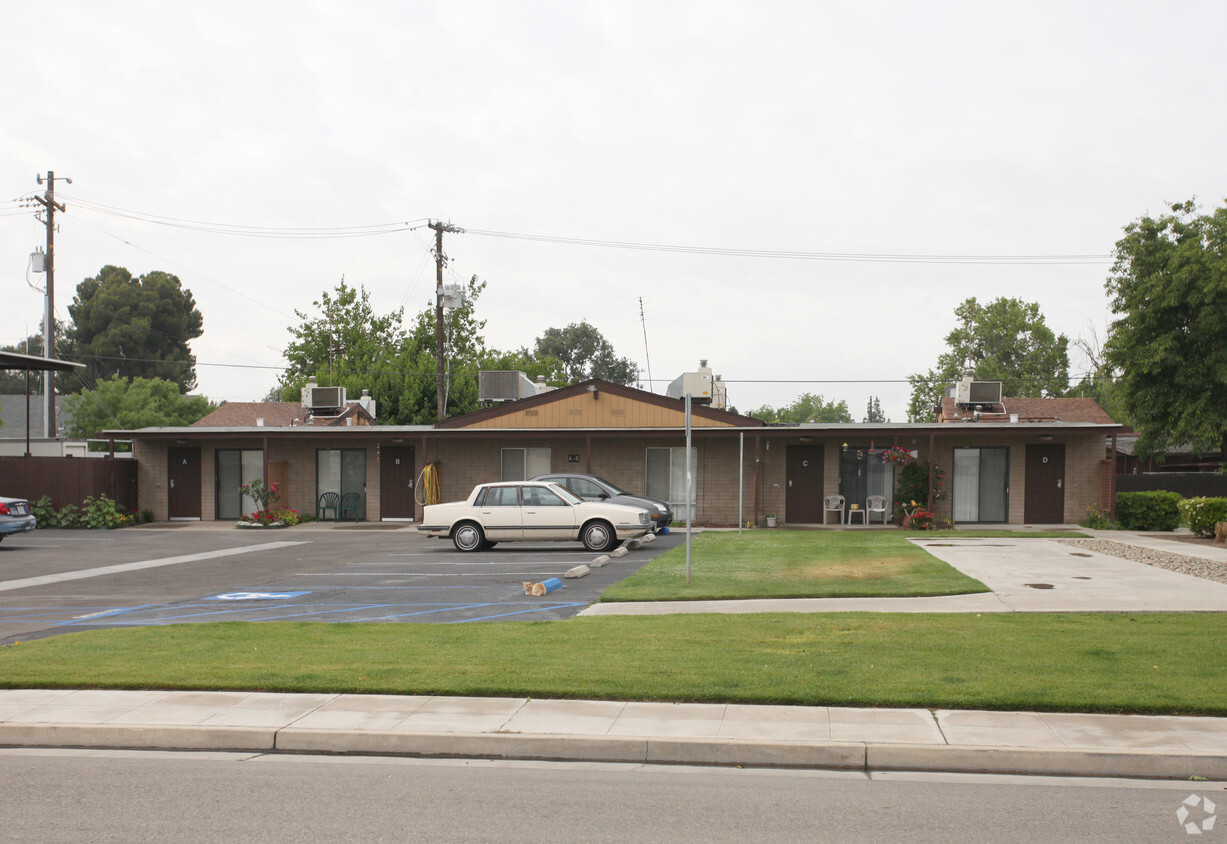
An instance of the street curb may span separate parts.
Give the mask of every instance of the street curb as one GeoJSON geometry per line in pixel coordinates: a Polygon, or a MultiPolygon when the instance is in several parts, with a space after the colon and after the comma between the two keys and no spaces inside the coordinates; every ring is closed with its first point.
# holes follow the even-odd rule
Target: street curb
{"type": "Polygon", "coordinates": [[[1069,748],[965,747],[933,745],[868,744],[866,768],[873,770],[918,770],[983,773],[1177,779],[1199,776],[1211,780],[1227,780],[1227,757],[1220,753],[1142,749],[1110,750],[1069,748]]]}
{"type": "Polygon", "coordinates": [[[275,751],[276,730],[272,728],[251,727],[183,725],[143,725],[111,724],[99,725],[43,723],[0,723],[0,747],[62,747],[167,750],[195,750],[269,752],[275,751]]]}
{"type": "Polygon", "coordinates": [[[223,751],[344,755],[358,755],[726,766],[867,771],[937,771],[961,773],[1184,779],[1195,776],[1211,780],[1227,780],[1227,756],[1220,753],[1184,751],[993,747],[956,747],[940,745],[805,741],[519,734],[515,733],[419,733],[247,727],[117,724],[101,725],[39,723],[24,724],[0,723],[0,747],[223,751]]]}

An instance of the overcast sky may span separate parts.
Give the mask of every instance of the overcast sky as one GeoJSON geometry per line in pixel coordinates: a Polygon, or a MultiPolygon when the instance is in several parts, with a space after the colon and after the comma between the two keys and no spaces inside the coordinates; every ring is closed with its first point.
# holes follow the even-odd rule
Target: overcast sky
{"type": "Polygon", "coordinates": [[[806,390],[845,401],[858,422],[873,394],[893,421],[905,419],[908,374],[934,366],[961,300],[1015,296],[1039,303],[1051,328],[1074,339],[1110,319],[1103,284],[1123,225],[1195,195],[1210,210],[1227,198],[1227,111],[1222,107],[1227,3],[1103,3],[549,2],[16,2],[0,0],[3,119],[0,123],[0,345],[19,342],[42,323],[42,295],[26,285],[27,256],[44,241],[43,226],[11,199],[41,192],[35,173],[72,177],[55,189],[67,206],[56,241],[56,310],[64,320],[77,284],[107,264],[178,274],[203,313],[205,334],[194,342],[200,391],[214,400],[259,400],[274,384],[294,315],[342,279],[366,287],[379,313],[405,306],[407,318],[434,301],[431,231],[421,229],[350,238],[249,237],[144,222],[147,216],[296,231],[444,219],[471,232],[446,237],[450,281],[477,276],[489,283],[477,306],[492,347],[530,346],[545,329],[586,319],[652,376],[656,392],[704,358],[729,382],[730,400],[739,410],[784,405],[806,390]],[[616,248],[493,236],[479,232],[689,248],[693,251],[616,248]],[[1030,256],[1101,256],[1041,263],[1030,256]],[[1008,264],[971,256],[1023,256],[1008,264]]]}

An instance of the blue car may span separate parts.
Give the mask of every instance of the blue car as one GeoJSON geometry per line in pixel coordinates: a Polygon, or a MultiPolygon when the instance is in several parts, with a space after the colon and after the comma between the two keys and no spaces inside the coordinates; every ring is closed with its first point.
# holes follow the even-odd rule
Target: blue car
{"type": "Polygon", "coordinates": [[[37,525],[35,517],[31,513],[28,500],[0,497],[0,540],[11,534],[31,531],[35,529],[37,525]]]}

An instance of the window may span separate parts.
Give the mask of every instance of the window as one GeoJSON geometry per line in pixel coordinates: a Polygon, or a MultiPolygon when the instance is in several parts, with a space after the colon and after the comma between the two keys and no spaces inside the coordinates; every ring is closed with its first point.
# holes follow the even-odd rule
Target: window
{"type": "Polygon", "coordinates": [[[366,449],[317,449],[317,481],[316,498],[326,492],[335,492],[340,494],[355,493],[359,496],[358,509],[358,519],[366,519],[365,501],[366,481],[366,449]]]}
{"type": "Polygon", "coordinates": [[[671,448],[651,447],[646,449],[646,497],[670,503],[675,515],[675,520],[684,521],[688,518],[689,502],[697,499],[697,448],[691,448],[691,473],[689,495],[686,494],[686,449],[682,447],[671,448]]]}
{"type": "Polygon", "coordinates": [[[1008,449],[1004,447],[989,448],[954,448],[953,514],[955,522],[1007,522],[1008,482],[1008,449]]]}
{"type": "Polygon", "coordinates": [[[254,500],[240,492],[240,487],[257,478],[261,478],[263,473],[263,450],[218,449],[215,454],[216,466],[216,519],[221,520],[238,520],[242,515],[253,513],[259,509],[254,500]]]}
{"type": "Polygon", "coordinates": [[[595,498],[608,497],[608,495],[600,486],[589,480],[581,478],[570,479],[569,487],[573,493],[583,498],[595,498]]]}
{"type": "Polygon", "coordinates": [[[519,488],[515,486],[497,486],[495,487],[488,487],[480,506],[487,507],[516,507],[520,506],[519,495],[519,488]]]}
{"type": "Polygon", "coordinates": [[[565,506],[565,502],[550,490],[542,487],[526,486],[522,488],[523,505],[527,507],[558,507],[565,506]]]}
{"type": "Polygon", "coordinates": [[[504,448],[501,452],[501,472],[500,481],[521,481],[550,472],[551,449],[547,448],[504,448]]]}

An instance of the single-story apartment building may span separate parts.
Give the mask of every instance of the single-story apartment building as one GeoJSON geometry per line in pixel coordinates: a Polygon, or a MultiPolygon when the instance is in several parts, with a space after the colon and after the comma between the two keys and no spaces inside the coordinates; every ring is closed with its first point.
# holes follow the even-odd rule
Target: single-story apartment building
{"type": "MultiPolygon", "coordinates": [[[[279,485],[281,506],[312,513],[323,492],[359,493],[361,518],[371,520],[420,520],[423,506],[418,487],[424,465],[433,464],[443,501],[463,499],[477,483],[527,478],[550,471],[596,474],[628,490],[668,500],[682,521],[687,514],[684,401],[594,379],[427,425],[403,426],[373,424],[374,416],[350,409],[332,418],[311,418],[295,403],[231,403],[192,426],[107,432],[108,436],[132,440],[139,467],[140,508],[152,510],[157,519],[233,520],[253,508],[238,487],[258,476],[279,485]]],[[[1113,499],[1112,440],[1120,428],[1090,399],[1004,399],[998,413],[987,413],[945,401],[934,423],[772,425],[734,413],[694,404],[691,416],[693,522],[702,525],[760,524],[771,514],[784,524],[820,524],[836,515],[824,512],[824,498],[838,494],[863,509],[869,494],[893,494],[898,464],[882,459],[888,447],[944,470],[944,496],[934,504],[938,515],[961,523],[1048,524],[1080,522],[1092,504],[1110,510],[1113,499]]]]}

